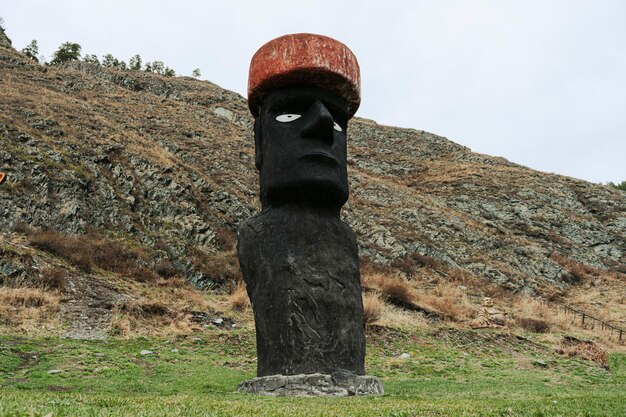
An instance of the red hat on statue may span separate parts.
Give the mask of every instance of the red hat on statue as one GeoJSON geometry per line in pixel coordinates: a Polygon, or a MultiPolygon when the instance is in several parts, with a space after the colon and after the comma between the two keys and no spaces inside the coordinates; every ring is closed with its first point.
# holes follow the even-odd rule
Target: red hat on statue
{"type": "Polygon", "coordinates": [[[341,42],[325,36],[314,34],[301,33],[282,36],[268,42],[257,51],[251,60],[248,84],[248,107],[255,118],[258,114],[264,95],[273,89],[285,87],[299,87],[308,86],[319,87],[332,91],[347,101],[350,117],[357,111],[360,104],[360,71],[356,57],[348,47],[341,42]]]}

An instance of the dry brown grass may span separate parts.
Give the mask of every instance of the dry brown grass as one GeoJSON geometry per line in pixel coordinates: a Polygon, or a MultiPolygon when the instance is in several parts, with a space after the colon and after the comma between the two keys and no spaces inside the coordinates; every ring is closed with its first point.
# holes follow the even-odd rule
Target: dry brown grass
{"type": "Polygon", "coordinates": [[[144,335],[162,337],[180,334],[187,334],[201,330],[201,325],[193,322],[191,313],[196,311],[203,312],[220,310],[215,301],[215,296],[199,291],[181,277],[175,277],[168,279],[160,279],[156,285],[133,281],[111,282],[120,285],[125,285],[125,292],[134,298],[115,306],[111,329],[111,333],[124,337],[133,337],[144,335]]]}
{"type": "Polygon", "coordinates": [[[224,285],[228,288],[233,289],[236,287],[236,283],[242,281],[241,271],[240,270],[235,248],[231,247],[229,250],[213,253],[207,253],[198,249],[192,250],[192,260],[195,268],[205,276],[209,278],[218,285],[224,285]]]}
{"type": "MultiPolygon", "coordinates": [[[[626,285],[624,285],[624,281],[618,272],[613,271],[595,270],[587,266],[583,272],[587,274],[583,281],[578,285],[570,286],[558,296],[558,300],[590,315],[615,326],[626,329],[626,295],[626,285]]],[[[587,326],[593,323],[586,323],[587,326]]],[[[600,326],[596,323],[596,327],[600,326]]]]}
{"type": "Polygon", "coordinates": [[[220,248],[224,250],[234,250],[236,245],[236,234],[233,230],[223,227],[219,226],[215,228],[216,240],[220,248]]]}
{"type": "MultiPolygon", "coordinates": [[[[64,235],[51,230],[26,229],[31,245],[41,250],[51,253],[64,259],[74,266],[85,272],[93,272],[94,267],[108,271],[118,273],[142,283],[156,283],[160,281],[160,277],[169,278],[175,276],[178,272],[170,261],[162,260],[156,265],[154,270],[148,267],[148,255],[141,249],[127,247],[123,242],[111,240],[95,233],[90,233],[83,235],[64,235]]],[[[42,278],[44,282],[48,278],[52,284],[63,285],[61,274],[58,270],[54,275],[42,278]]]]}
{"type": "Polygon", "coordinates": [[[430,283],[435,281],[435,274],[433,270],[423,271],[420,276],[412,276],[410,280],[405,279],[402,275],[367,271],[361,276],[362,289],[367,292],[375,292],[382,300],[403,308],[420,311],[428,316],[435,316],[446,321],[461,322],[472,318],[474,310],[466,292],[461,290],[458,283],[443,279],[438,279],[438,283],[433,287],[430,283]]]}
{"type": "Polygon", "coordinates": [[[609,270],[599,269],[573,260],[557,253],[553,252],[550,258],[563,267],[568,272],[561,278],[566,282],[570,284],[579,284],[588,281],[596,281],[596,278],[620,280],[621,281],[626,281],[626,274],[622,273],[616,268],[609,270]]]}
{"type": "Polygon", "coordinates": [[[381,273],[369,273],[361,276],[361,284],[363,289],[370,291],[377,291],[383,299],[391,303],[401,307],[410,308],[414,306],[415,296],[414,292],[405,278],[399,275],[393,275],[381,273]]]}
{"type": "Polygon", "coordinates": [[[53,304],[57,301],[52,296],[41,290],[30,288],[0,288],[0,295],[3,305],[16,308],[38,308],[46,305],[53,304]]]}
{"type": "Polygon", "coordinates": [[[490,297],[495,300],[504,301],[508,300],[511,295],[511,292],[480,277],[478,277],[466,271],[459,269],[450,269],[446,274],[449,281],[456,283],[456,284],[465,286],[470,292],[474,293],[478,297],[490,297]]]}
{"type": "Polygon", "coordinates": [[[171,261],[166,259],[163,259],[156,263],[153,271],[163,278],[171,278],[177,275],[179,272],[175,267],[171,261]]]}
{"type": "Polygon", "coordinates": [[[378,326],[399,329],[407,329],[428,327],[430,324],[430,319],[424,316],[421,312],[405,309],[394,305],[388,304],[383,301],[382,304],[382,310],[380,318],[373,324],[378,326]]]}
{"type": "Polygon", "coordinates": [[[556,329],[555,315],[557,312],[553,308],[552,304],[543,301],[543,300],[526,297],[519,295],[512,295],[509,300],[509,302],[505,309],[508,314],[508,318],[511,325],[521,327],[519,321],[529,318],[544,321],[556,329]]]}
{"type": "Polygon", "coordinates": [[[170,278],[165,279],[161,279],[157,281],[157,285],[163,287],[171,287],[178,288],[182,287],[189,286],[189,282],[182,276],[178,275],[170,278]]]}
{"type": "Polygon", "coordinates": [[[404,307],[411,307],[414,305],[415,297],[414,293],[407,283],[398,277],[393,277],[395,278],[386,279],[380,282],[379,287],[380,292],[389,302],[404,307]]]}
{"type": "Polygon", "coordinates": [[[123,274],[130,277],[135,280],[139,282],[146,283],[156,283],[162,280],[157,273],[151,269],[144,266],[135,266],[118,272],[123,272],[123,274]]]}
{"type": "Polygon", "coordinates": [[[402,272],[407,276],[412,276],[418,273],[423,268],[441,271],[447,271],[448,269],[446,264],[426,255],[422,255],[418,253],[412,253],[408,255],[394,259],[391,264],[391,267],[402,272]]]}
{"type": "Polygon", "coordinates": [[[63,236],[51,230],[33,230],[28,231],[31,245],[35,247],[63,258],[75,266],[83,270],[87,271],[91,270],[92,262],[87,252],[83,250],[83,240],[76,237],[63,236]]]}
{"type": "Polygon", "coordinates": [[[10,326],[12,331],[19,330],[17,331],[36,332],[52,328],[58,325],[58,304],[61,296],[56,292],[47,292],[38,288],[16,288],[0,287],[0,326],[10,326]]]}
{"type": "Polygon", "coordinates": [[[422,306],[434,311],[447,320],[455,322],[462,322],[471,319],[474,315],[474,309],[466,291],[460,289],[458,284],[448,281],[440,281],[434,288],[424,289],[418,289],[417,294],[417,303],[422,306]]]}
{"type": "Polygon", "coordinates": [[[515,295],[511,300],[507,310],[509,314],[510,323],[513,328],[523,329],[529,331],[535,331],[536,329],[528,328],[528,319],[544,322],[550,329],[546,332],[546,336],[553,335],[564,334],[574,335],[591,340],[597,340],[602,342],[604,346],[613,350],[623,351],[626,347],[626,341],[619,341],[615,332],[604,331],[598,323],[588,320],[583,325],[581,315],[566,312],[565,309],[556,304],[546,301],[526,297],[519,295],[515,295]]]}
{"type": "Polygon", "coordinates": [[[560,345],[556,352],[571,357],[579,357],[585,360],[591,360],[608,369],[608,365],[607,352],[602,346],[595,342],[590,340],[583,340],[569,336],[563,336],[560,341],[560,345]]]}
{"type": "Polygon", "coordinates": [[[38,276],[37,281],[38,286],[45,290],[57,289],[56,290],[64,291],[67,285],[68,281],[68,274],[67,270],[59,267],[53,267],[45,270],[38,276]]]}
{"type": "Polygon", "coordinates": [[[233,308],[238,311],[247,311],[251,306],[251,304],[247,292],[246,288],[244,283],[240,281],[237,286],[233,292],[229,297],[229,301],[232,307],[233,308]]]}
{"type": "Polygon", "coordinates": [[[528,318],[522,317],[517,320],[517,322],[523,329],[535,333],[547,333],[550,329],[549,323],[544,320],[537,319],[533,318],[528,318]]]}
{"type": "Polygon", "coordinates": [[[19,244],[13,244],[12,242],[0,249],[0,258],[9,265],[14,265],[21,269],[22,272],[18,274],[4,275],[0,275],[0,286],[15,288],[37,288],[45,290],[57,290],[63,292],[67,286],[69,273],[66,269],[58,266],[49,264],[46,260],[36,259],[33,257],[34,251],[26,247],[19,244]]]}
{"type": "Polygon", "coordinates": [[[154,272],[149,273],[140,265],[146,261],[147,255],[140,249],[126,247],[122,242],[113,241],[94,233],[73,236],[60,234],[52,230],[45,230],[29,229],[28,234],[31,245],[37,248],[53,254],[66,260],[83,271],[89,272],[95,267],[113,272],[126,274],[133,277],[142,282],[154,281],[157,277],[154,272]]]}
{"type": "Polygon", "coordinates": [[[382,318],[384,308],[384,304],[378,295],[374,293],[369,294],[364,294],[363,298],[364,320],[365,324],[371,324],[376,322],[382,318]]]}
{"type": "Polygon", "coordinates": [[[564,302],[574,307],[586,312],[599,319],[611,324],[624,328],[626,328],[626,288],[623,283],[606,281],[599,285],[592,286],[586,284],[568,291],[563,298],[564,302]]]}
{"type": "Polygon", "coordinates": [[[165,303],[161,301],[144,301],[143,302],[131,301],[126,302],[119,306],[119,310],[135,317],[142,317],[146,318],[159,317],[168,317],[171,315],[171,311],[165,303]]]}

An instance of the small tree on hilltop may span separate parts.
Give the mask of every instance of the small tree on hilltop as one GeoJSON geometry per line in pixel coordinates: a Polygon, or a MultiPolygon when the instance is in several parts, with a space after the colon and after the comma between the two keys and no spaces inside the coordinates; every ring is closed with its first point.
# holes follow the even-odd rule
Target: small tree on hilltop
{"type": "Polygon", "coordinates": [[[38,55],[39,53],[37,40],[33,39],[28,45],[21,50],[21,52],[29,58],[35,61],[35,62],[39,62],[38,55]]]}
{"type": "Polygon", "coordinates": [[[64,42],[59,48],[53,55],[51,62],[51,64],[59,64],[75,60],[78,60],[80,56],[80,52],[82,48],[79,44],[71,42],[64,42]]]}
{"type": "Polygon", "coordinates": [[[617,189],[624,191],[626,191],[626,180],[625,180],[620,183],[616,184],[612,182],[610,182],[607,184],[617,189]]]}
{"type": "Polygon", "coordinates": [[[144,66],[144,72],[150,72],[164,76],[171,77],[176,75],[175,70],[169,67],[165,66],[163,62],[154,60],[156,61],[146,63],[144,66]]]}
{"type": "Polygon", "coordinates": [[[102,66],[107,67],[113,67],[114,65],[115,57],[111,54],[107,54],[102,56],[102,66]]]}
{"type": "Polygon", "coordinates": [[[198,78],[201,76],[201,72],[199,68],[195,68],[192,72],[192,77],[197,79],[198,78]]]}
{"type": "Polygon", "coordinates": [[[129,63],[129,69],[137,71],[141,70],[142,64],[142,60],[139,54],[137,54],[130,58],[129,63]]]}
{"type": "Polygon", "coordinates": [[[175,76],[175,70],[169,67],[166,67],[163,73],[164,76],[171,77],[175,76]]]}
{"type": "Polygon", "coordinates": [[[162,61],[158,61],[154,60],[156,61],[146,63],[145,66],[145,70],[146,72],[150,72],[158,74],[163,75],[165,68],[164,64],[162,61]]]}
{"type": "Polygon", "coordinates": [[[119,60],[116,58],[111,54],[107,54],[102,57],[102,66],[112,68],[116,68],[125,69],[127,68],[126,64],[123,60],[119,60]]]}
{"type": "Polygon", "coordinates": [[[100,65],[100,62],[98,58],[95,54],[87,54],[83,57],[83,61],[87,63],[98,65],[100,65]]]}

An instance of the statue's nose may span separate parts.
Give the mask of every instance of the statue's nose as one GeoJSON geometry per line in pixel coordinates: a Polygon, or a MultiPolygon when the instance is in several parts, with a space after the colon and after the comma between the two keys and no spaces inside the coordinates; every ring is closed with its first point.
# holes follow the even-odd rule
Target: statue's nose
{"type": "Polygon", "coordinates": [[[319,100],[315,100],[304,114],[306,122],[301,135],[305,138],[321,140],[328,143],[333,144],[333,130],[334,120],[331,114],[324,104],[319,100]]]}

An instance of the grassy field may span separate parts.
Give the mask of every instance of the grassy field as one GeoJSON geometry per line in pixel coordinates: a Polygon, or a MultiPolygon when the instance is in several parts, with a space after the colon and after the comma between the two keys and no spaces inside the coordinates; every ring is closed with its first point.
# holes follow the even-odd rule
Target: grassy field
{"type": "Polygon", "coordinates": [[[553,348],[527,338],[505,332],[431,328],[409,332],[372,327],[368,332],[367,373],[381,377],[387,390],[384,396],[352,398],[272,398],[236,393],[237,383],[254,376],[255,364],[254,333],[251,329],[209,330],[195,335],[160,339],[155,338],[113,339],[106,341],[80,341],[57,338],[28,338],[8,335],[0,336],[0,416],[351,416],[622,416],[626,415],[626,354],[610,354],[608,370],[593,362],[558,355],[553,348]],[[410,353],[408,360],[399,358],[400,353],[410,353]],[[152,354],[141,354],[141,350],[150,350],[152,354]]]}

